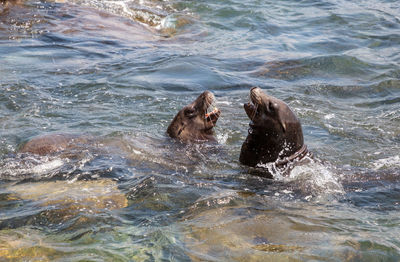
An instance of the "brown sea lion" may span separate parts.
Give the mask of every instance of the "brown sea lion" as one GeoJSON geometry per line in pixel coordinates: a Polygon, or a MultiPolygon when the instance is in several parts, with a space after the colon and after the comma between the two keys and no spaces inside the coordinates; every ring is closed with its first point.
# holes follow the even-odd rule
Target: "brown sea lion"
{"type": "MultiPolygon", "coordinates": [[[[214,95],[210,91],[205,91],[193,102],[180,110],[172,121],[168,128],[167,132],[170,137],[179,139],[184,142],[211,141],[216,141],[213,135],[213,129],[220,115],[220,110],[213,106],[215,101],[214,95]]],[[[85,144],[94,143],[93,138],[87,136],[66,134],[48,134],[34,138],[26,143],[19,151],[22,153],[31,153],[39,155],[44,155],[51,154],[71,149],[85,148],[85,144]]]]}
{"type": "Polygon", "coordinates": [[[46,155],[51,154],[73,148],[77,148],[81,145],[85,144],[89,142],[89,138],[85,136],[68,134],[46,134],[41,136],[36,137],[27,142],[19,151],[22,153],[30,153],[40,155],[46,155]]]}
{"type": "Polygon", "coordinates": [[[220,115],[220,110],[214,106],[215,98],[211,92],[205,91],[194,101],[180,110],[172,121],[167,130],[168,135],[173,138],[176,138],[183,142],[210,141],[216,141],[213,130],[220,115]]]}
{"type": "Polygon", "coordinates": [[[307,148],[304,144],[302,129],[300,122],[296,116],[286,103],[274,97],[267,95],[258,87],[253,87],[250,92],[250,98],[251,102],[244,104],[244,108],[251,121],[249,125],[248,135],[242,146],[240,156],[240,163],[253,167],[268,163],[275,163],[277,167],[282,167],[292,160],[303,158],[308,152],[307,148]]]}

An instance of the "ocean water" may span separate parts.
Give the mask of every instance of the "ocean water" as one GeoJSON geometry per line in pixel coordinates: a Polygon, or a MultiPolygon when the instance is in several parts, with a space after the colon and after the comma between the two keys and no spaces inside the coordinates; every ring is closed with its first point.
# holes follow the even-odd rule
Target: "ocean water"
{"type": "Polygon", "coordinates": [[[21,0],[0,2],[0,261],[400,261],[400,2],[392,0],[366,0],[356,1],[334,0],[222,1],[97,0],[46,1],[21,0]],[[305,142],[315,156],[307,163],[296,167],[288,174],[274,173],[273,180],[256,174],[238,162],[241,145],[247,134],[249,120],[243,109],[251,86],[259,86],[267,93],[285,101],[295,111],[302,123],[305,142]],[[205,90],[213,91],[222,114],[215,129],[218,145],[183,145],[168,138],[165,131],[176,112],[205,90]],[[18,153],[18,149],[31,138],[50,133],[81,134],[96,137],[98,142],[63,155],[39,156],[18,153]]]}

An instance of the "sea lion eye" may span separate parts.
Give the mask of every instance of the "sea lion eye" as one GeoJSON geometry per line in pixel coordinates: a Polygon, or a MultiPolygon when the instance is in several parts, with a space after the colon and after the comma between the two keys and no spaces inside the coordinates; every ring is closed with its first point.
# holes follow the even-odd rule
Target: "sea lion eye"
{"type": "Polygon", "coordinates": [[[185,116],[189,117],[190,118],[194,117],[195,115],[195,110],[192,106],[191,108],[186,108],[184,111],[185,116]]]}
{"type": "Polygon", "coordinates": [[[275,104],[271,102],[269,102],[268,105],[268,111],[272,113],[276,112],[275,111],[275,104]]]}

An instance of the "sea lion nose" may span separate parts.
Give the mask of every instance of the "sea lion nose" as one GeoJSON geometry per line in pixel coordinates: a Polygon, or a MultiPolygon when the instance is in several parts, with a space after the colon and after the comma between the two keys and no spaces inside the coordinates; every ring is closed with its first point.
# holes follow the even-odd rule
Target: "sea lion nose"
{"type": "Polygon", "coordinates": [[[252,87],[250,91],[252,93],[258,93],[262,90],[258,87],[252,87]]]}
{"type": "Polygon", "coordinates": [[[215,96],[212,92],[207,90],[208,91],[203,92],[204,96],[204,98],[206,98],[209,103],[214,103],[215,101],[215,96]]]}
{"type": "Polygon", "coordinates": [[[263,95],[263,91],[258,87],[253,87],[252,89],[251,87],[250,94],[250,100],[254,103],[260,104],[261,102],[261,96],[263,95]]]}
{"type": "Polygon", "coordinates": [[[213,94],[209,91],[207,90],[203,92],[203,95],[206,96],[212,96],[213,94]]]}

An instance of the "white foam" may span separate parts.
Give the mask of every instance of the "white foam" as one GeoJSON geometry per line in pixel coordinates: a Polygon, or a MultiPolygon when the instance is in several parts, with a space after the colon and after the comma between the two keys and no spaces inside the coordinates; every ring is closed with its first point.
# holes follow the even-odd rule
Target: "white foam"
{"type": "Polygon", "coordinates": [[[218,101],[217,104],[224,105],[228,105],[228,106],[232,105],[232,102],[228,101],[218,101]]]}
{"type": "Polygon", "coordinates": [[[32,172],[36,174],[44,174],[56,169],[62,166],[65,163],[60,159],[56,159],[51,161],[37,165],[32,168],[32,172]]]}
{"type": "Polygon", "coordinates": [[[226,144],[227,141],[229,136],[228,135],[227,133],[223,134],[222,133],[218,133],[217,136],[217,141],[221,144],[226,144]]]}
{"type": "Polygon", "coordinates": [[[377,170],[382,168],[399,167],[400,167],[400,155],[396,155],[394,156],[377,160],[372,163],[374,169],[377,170]]]}
{"type": "Polygon", "coordinates": [[[133,153],[137,155],[141,155],[143,153],[139,151],[134,149],[131,149],[133,153]]]}
{"type": "Polygon", "coordinates": [[[324,118],[328,120],[331,119],[335,118],[335,114],[327,114],[329,115],[325,115],[324,118]]]}
{"type": "Polygon", "coordinates": [[[285,177],[286,180],[291,181],[303,181],[305,184],[305,186],[310,188],[312,193],[317,195],[326,194],[343,194],[344,190],[341,184],[337,180],[337,174],[328,167],[321,163],[312,160],[308,164],[295,166],[288,177],[285,177]]]}
{"type": "Polygon", "coordinates": [[[4,159],[4,160],[0,167],[1,168],[0,177],[11,179],[20,179],[26,177],[26,175],[33,176],[41,175],[49,173],[59,168],[65,164],[64,160],[59,158],[51,159],[47,157],[33,156],[23,157],[25,156],[18,156],[14,158],[4,159]]]}
{"type": "Polygon", "coordinates": [[[267,169],[273,175],[274,179],[290,183],[294,182],[299,187],[298,189],[304,193],[310,194],[314,196],[318,196],[336,194],[344,194],[344,190],[338,179],[337,181],[338,174],[331,169],[328,165],[307,157],[304,160],[308,163],[303,163],[295,164],[291,170],[280,171],[273,162],[257,166],[267,169]]]}
{"type": "Polygon", "coordinates": [[[173,30],[176,26],[177,20],[175,16],[171,15],[167,16],[162,19],[161,20],[160,25],[156,26],[156,30],[157,29],[161,30],[159,29],[173,28],[173,30]]]}
{"type": "Polygon", "coordinates": [[[146,26],[154,27],[158,30],[166,28],[175,28],[177,18],[173,13],[178,12],[172,7],[174,6],[167,1],[162,1],[161,3],[158,1],[146,1],[140,0],[139,2],[122,0],[124,1],[118,1],[108,0],[104,1],[94,0],[74,0],[74,2],[80,3],[80,4],[96,8],[100,10],[109,12],[117,15],[126,17],[131,19],[146,26]]]}

